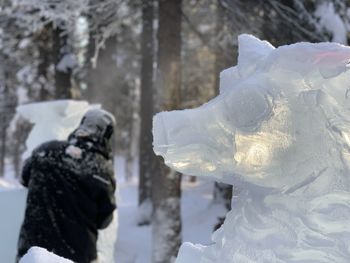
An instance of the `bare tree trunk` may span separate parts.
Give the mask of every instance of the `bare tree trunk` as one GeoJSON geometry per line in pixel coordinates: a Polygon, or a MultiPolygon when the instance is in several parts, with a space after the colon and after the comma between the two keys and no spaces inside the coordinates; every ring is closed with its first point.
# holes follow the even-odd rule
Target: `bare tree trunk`
{"type": "Polygon", "coordinates": [[[130,140],[129,147],[127,155],[127,160],[126,167],[127,169],[126,174],[127,180],[130,180],[134,174],[135,170],[135,165],[139,155],[139,149],[140,127],[140,118],[138,113],[139,111],[140,97],[139,86],[135,84],[135,87],[133,87],[132,96],[132,105],[131,109],[132,111],[132,115],[130,129],[130,140]]]}
{"type": "MultiPolygon", "coordinates": [[[[35,37],[34,40],[38,46],[39,56],[39,63],[37,67],[37,81],[40,86],[39,92],[40,93],[36,94],[39,101],[46,101],[53,98],[53,89],[52,85],[50,81],[50,75],[49,68],[52,63],[52,56],[53,28],[51,23],[45,26],[35,37]]],[[[24,119],[21,118],[16,120],[16,127],[11,136],[13,139],[13,143],[11,147],[12,156],[11,156],[16,178],[20,176],[22,165],[22,155],[25,149],[25,141],[31,129],[31,125],[24,119]]]]}
{"type": "Polygon", "coordinates": [[[215,57],[215,71],[214,80],[215,78],[214,86],[214,90],[216,95],[218,95],[220,91],[219,92],[220,84],[220,73],[224,68],[225,54],[225,50],[224,46],[226,46],[226,43],[224,43],[224,34],[226,33],[224,29],[225,25],[225,21],[224,14],[225,16],[225,11],[220,1],[217,2],[216,11],[216,36],[215,57]]]}
{"type": "Polygon", "coordinates": [[[69,61],[69,50],[68,37],[67,33],[61,28],[57,26],[57,27],[53,29],[53,60],[55,67],[55,99],[69,99],[73,98],[72,88],[71,81],[72,69],[65,63],[69,61]]]}
{"type": "Polygon", "coordinates": [[[138,222],[139,225],[149,224],[151,220],[152,205],[151,178],[155,165],[156,159],[152,145],[153,140],[152,131],[152,120],[154,111],[153,106],[153,78],[154,72],[153,68],[154,56],[154,32],[153,28],[154,14],[154,0],[144,0],[142,4],[142,22],[143,26],[142,31],[142,50],[141,73],[141,105],[140,109],[141,125],[139,145],[139,195],[138,199],[140,212],[138,222]]]}
{"type": "Polygon", "coordinates": [[[4,83],[2,88],[1,86],[0,89],[0,123],[1,121],[0,131],[0,176],[4,176],[5,168],[5,158],[6,140],[6,133],[7,127],[6,122],[7,118],[6,113],[6,105],[5,107],[6,101],[6,88],[4,83]]]}
{"type": "MultiPolygon", "coordinates": [[[[181,243],[181,231],[182,227],[181,220],[180,202],[181,194],[181,174],[170,169],[164,164],[160,157],[158,172],[153,173],[152,187],[154,212],[153,215],[153,249],[152,253],[153,263],[163,263],[172,262],[176,256],[181,243]]],[[[158,0],[159,8],[158,51],[158,59],[157,86],[159,94],[159,100],[156,106],[160,106],[160,110],[173,110],[180,106],[181,100],[181,10],[182,0],[158,0]]]]}
{"type": "MultiPolygon", "coordinates": [[[[6,82],[10,82],[10,76],[7,72],[3,72],[0,77],[2,81],[0,88],[0,176],[4,176],[5,170],[5,164],[7,140],[7,131],[12,119],[15,114],[15,109],[17,102],[17,98],[12,90],[9,87],[11,86],[6,82]]],[[[6,59],[5,62],[6,64],[6,59]]]]}
{"type": "MultiPolygon", "coordinates": [[[[233,65],[233,55],[231,56],[232,51],[229,49],[233,49],[233,47],[224,41],[225,35],[229,32],[225,32],[226,24],[226,20],[225,18],[226,14],[225,10],[220,1],[217,3],[216,22],[216,29],[217,37],[216,41],[215,60],[215,84],[214,89],[217,96],[219,94],[220,82],[220,72],[224,69],[233,65]]],[[[214,185],[214,192],[213,196],[214,202],[218,203],[222,203],[223,205],[228,211],[231,210],[232,189],[232,185],[221,183],[216,182],[214,185]]],[[[215,225],[214,230],[220,227],[224,220],[224,218],[218,218],[218,223],[215,225]]]]}
{"type": "Polygon", "coordinates": [[[21,173],[22,163],[22,155],[24,152],[26,147],[25,146],[25,142],[32,128],[32,124],[30,123],[26,120],[21,117],[17,119],[16,126],[14,133],[12,135],[14,139],[14,145],[12,145],[13,149],[13,154],[12,159],[13,157],[13,164],[16,178],[17,177],[19,177],[21,173]]]}
{"type": "Polygon", "coordinates": [[[4,126],[2,126],[1,129],[1,136],[0,153],[0,176],[4,176],[5,170],[5,163],[6,145],[6,132],[7,128],[4,126]]]}
{"type": "Polygon", "coordinates": [[[39,56],[38,75],[38,79],[41,86],[40,88],[39,97],[40,101],[44,101],[48,100],[53,96],[52,91],[48,89],[48,70],[52,62],[51,52],[53,47],[52,46],[53,39],[52,24],[47,24],[42,30],[36,40],[38,44],[39,56]]]}

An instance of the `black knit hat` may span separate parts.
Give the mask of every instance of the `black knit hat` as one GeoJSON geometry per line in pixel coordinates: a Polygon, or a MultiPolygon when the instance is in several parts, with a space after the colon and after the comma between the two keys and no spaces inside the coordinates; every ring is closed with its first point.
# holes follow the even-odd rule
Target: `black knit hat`
{"type": "Polygon", "coordinates": [[[69,141],[74,142],[75,140],[82,141],[89,141],[93,143],[93,148],[103,151],[104,155],[110,156],[112,142],[112,136],[114,132],[115,120],[112,114],[104,110],[98,109],[92,109],[87,112],[83,117],[78,127],[69,137],[69,141]]]}

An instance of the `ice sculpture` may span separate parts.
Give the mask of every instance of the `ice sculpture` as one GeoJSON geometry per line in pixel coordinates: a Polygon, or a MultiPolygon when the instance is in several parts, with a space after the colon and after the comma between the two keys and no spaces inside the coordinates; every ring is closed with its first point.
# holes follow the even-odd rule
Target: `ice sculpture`
{"type": "MultiPolygon", "coordinates": [[[[59,101],[44,102],[22,105],[17,108],[17,112],[23,117],[34,124],[33,128],[30,133],[26,142],[27,150],[24,154],[24,158],[29,157],[33,149],[43,142],[50,140],[62,140],[67,139],[68,135],[78,126],[84,114],[91,108],[100,108],[100,105],[89,105],[89,103],[85,101],[63,100],[57,100],[59,101]]],[[[115,211],[112,223],[105,229],[99,231],[99,236],[97,245],[98,249],[99,262],[104,263],[114,262],[114,253],[117,236],[117,230],[118,224],[117,215],[117,211],[115,211]]],[[[15,225],[17,229],[19,226],[15,225]]]]}
{"type": "Polygon", "coordinates": [[[18,106],[16,110],[21,116],[29,121],[34,125],[26,141],[26,151],[23,157],[25,158],[30,156],[33,149],[43,142],[56,139],[57,140],[65,140],[68,136],[79,124],[82,117],[90,107],[86,101],[59,100],[57,101],[44,102],[27,104],[18,106]]]}
{"type": "Polygon", "coordinates": [[[311,263],[350,262],[350,72],[348,66],[350,56],[350,48],[334,43],[301,43],[275,48],[267,42],[248,35],[240,35],[238,65],[221,72],[220,95],[197,109],[159,113],[154,118],[154,150],[156,154],[163,156],[167,165],[185,174],[209,177],[234,185],[239,193],[232,200],[232,210],[228,214],[224,224],[213,236],[213,244],[209,246],[194,245],[189,243],[182,244],[176,263],[198,263],[286,262],[311,263]]]}

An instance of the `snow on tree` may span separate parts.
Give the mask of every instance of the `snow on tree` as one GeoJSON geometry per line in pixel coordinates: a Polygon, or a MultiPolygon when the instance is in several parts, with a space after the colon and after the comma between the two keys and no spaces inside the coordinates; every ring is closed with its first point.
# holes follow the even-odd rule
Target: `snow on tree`
{"type": "Polygon", "coordinates": [[[268,39],[271,43],[279,45],[303,41],[317,42],[324,41],[331,41],[338,42],[343,44],[347,44],[347,36],[350,29],[349,24],[349,2],[345,0],[338,0],[334,1],[328,0],[292,0],[286,1],[268,0],[260,1],[251,0],[247,1],[239,0],[220,0],[219,2],[225,7],[230,14],[231,20],[231,29],[234,34],[248,32],[262,37],[268,39]]]}
{"type": "MultiPolygon", "coordinates": [[[[95,98],[94,101],[100,100],[108,110],[118,114],[117,140],[119,145],[128,140],[126,131],[130,128],[126,123],[131,114],[120,113],[119,109],[110,109],[109,105],[121,105],[120,108],[128,107],[133,99],[130,94],[124,95],[137,85],[138,66],[135,62],[138,52],[131,48],[138,45],[134,40],[138,36],[133,32],[138,32],[139,28],[135,22],[138,16],[129,1],[118,0],[96,1],[92,0],[64,1],[47,0],[41,1],[34,0],[30,1],[23,0],[15,1],[3,0],[0,5],[0,22],[1,26],[0,39],[1,52],[9,58],[3,65],[9,73],[6,78],[11,88],[18,97],[18,104],[22,104],[27,102],[48,100],[56,98],[79,98],[81,90],[89,75],[96,79],[90,89],[97,89],[102,93],[116,94],[108,99],[95,98]],[[123,50],[119,49],[119,54],[108,54],[114,64],[120,63],[118,67],[109,67],[110,69],[106,74],[97,76],[101,71],[86,75],[82,73],[86,61],[92,59],[96,65],[99,52],[106,46],[106,41],[117,32],[122,36],[114,46],[124,46],[123,50]],[[89,36],[91,36],[93,44],[91,54],[86,52],[89,36]],[[97,84],[105,84],[109,79],[108,92],[97,84]],[[135,27],[132,34],[125,30],[135,27]],[[124,54],[133,54],[131,59],[124,54]],[[115,86],[119,88],[115,93],[115,86]],[[107,80],[101,83],[101,79],[107,80]]],[[[8,145],[13,143],[17,145],[14,150],[10,149],[6,152],[7,156],[13,155],[16,167],[20,167],[20,152],[23,147],[19,140],[26,136],[26,132],[14,128],[23,126],[23,121],[18,119],[11,127],[15,129],[8,131],[10,140],[6,140],[8,145]]]]}
{"type": "Polygon", "coordinates": [[[0,131],[0,176],[4,176],[5,159],[6,147],[7,135],[7,131],[10,124],[11,120],[15,113],[14,109],[17,102],[17,100],[13,89],[10,88],[5,76],[7,72],[0,72],[0,120],[1,124],[0,131]]]}
{"type": "Polygon", "coordinates": [[[223,225],[212,237],[214,244],[207,246],[184,244],[180,250],[176,263],[204,262],[348,262],[350,255],[349,245],[350,237],[350,181],[348,177],[350,162],[350,137],[349,86],[350,74],[348,64],[350,57],[350,48],[334,43],[301,43],[275,48],[269,43],[248,35],[240,35],[238,65],[221,72],[220,95],[201,107],[191,110],[164,112],[154,116],[154,151],[163,157],[169,166],[186,174],[208,177],[234,185],[239,189],[239,194],[233,198],[232,208],[223,225]]]}
{"type": "Polygon", "coordinates": [[[15,19],[17,25],[27,31],[32,38],[39,32],[43,35],[48,34],[46,43],[38,42],[40,64],[44,66],[38,73],[42,75],[43,71],[47,70],[50,64],[54,64],[54,78],[55,88],[54,97],[61,99],[69,99],[77,96],[73,89],[71,80],[73,71],[77,65],[76,57],[73,51],[72,37],[78,19],[80,15],[88,9],[88,0],[70,1],[55,1],[51,0],[43,1],[25,1],[19,0],[12,4],[13,14],[10,16],[15,19]],[[52,53],[51,63],[42,63],[46,60],[45,53],[52,53]]]}

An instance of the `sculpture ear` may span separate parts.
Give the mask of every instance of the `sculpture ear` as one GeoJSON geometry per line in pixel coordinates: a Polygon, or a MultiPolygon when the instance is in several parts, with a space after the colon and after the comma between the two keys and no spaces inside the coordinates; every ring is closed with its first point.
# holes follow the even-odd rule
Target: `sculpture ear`
{"type": "Polygon", "coordinates": [[[238,37],[238,48],[239,52],[238,59],[238,70],[241,76],[241,77],[245,77],[250,74],[254,72],[259,63],[271,53],[271,51],[275,49],[269,42],[261,40],[251,35],[243,34],[238,37]]]}
{"type": "Polygon", "coordinates": [[[243,34],[238,37],[238,49],[239,53],[238,58],[238,65],[224,70],[220,74],[220,93],[223,93],[232,89],[232,83],[237,83],[241,79],[246,77],[255,71],[259,64],[275,49],[269,42],[261,40],[251,35],[243,34]]]}

